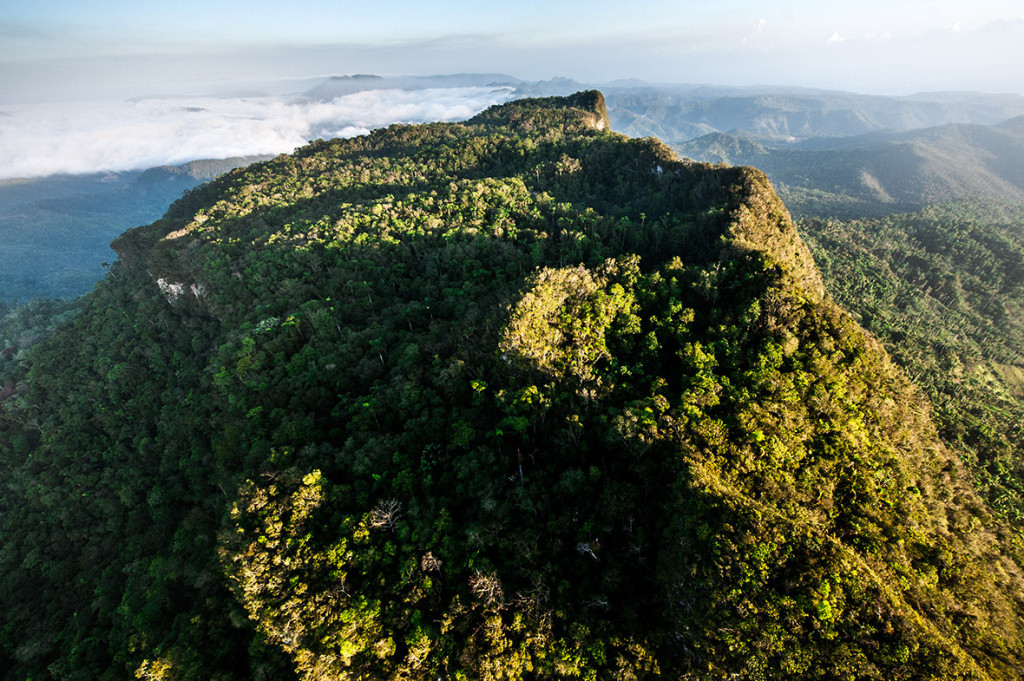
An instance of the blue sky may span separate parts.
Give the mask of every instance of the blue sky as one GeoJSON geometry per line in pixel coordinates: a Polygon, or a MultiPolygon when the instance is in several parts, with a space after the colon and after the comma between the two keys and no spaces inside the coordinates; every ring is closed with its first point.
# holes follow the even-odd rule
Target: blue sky
{"type": "Polygon", "coordinates": [[[59,92],[71,99],[87,91],[122,94],[145,86],[183,90],[195,83],[360,72],[400,74],[499,72],[530,80],[565,76],[592,83],[632,77],[658,82],[794,85],[893,94],[930,90],[1024,91],[1024,4],[1019,0],[876,0],[698,1],[636,0],[632,2],[529,0],[517,2],[392,0],[370,3],[363,1],[167,0],[0,0],[0,98],[43,98],[59,92]]]}

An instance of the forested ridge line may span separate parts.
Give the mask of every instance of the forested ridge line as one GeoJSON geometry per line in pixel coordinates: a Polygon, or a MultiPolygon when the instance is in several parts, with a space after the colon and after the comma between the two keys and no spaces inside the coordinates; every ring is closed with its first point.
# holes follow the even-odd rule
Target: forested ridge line
{"type": "Polygon", "coordinates": [[[600,679],[1018,678],[1023,649],[1021,556],[1007,527],[975,492],[970,472],[938,437],[924,396],[831,298],[783,205],[760,171],[683,162],[657,141],[611,133],[600,92],[493,107],[465,123],[390,127],[353,140],[318,141],[285,156],[234,171],[184,196],[159,222],[124,233],[114,244],[121,260],[67,323],[8,371],[20,391],[0,404],[0,664],[7,678],[600,679]]]}

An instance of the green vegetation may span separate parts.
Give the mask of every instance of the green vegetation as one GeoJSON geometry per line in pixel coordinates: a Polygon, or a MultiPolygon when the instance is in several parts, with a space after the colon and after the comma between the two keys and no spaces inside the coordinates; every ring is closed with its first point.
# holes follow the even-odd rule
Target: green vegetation
{"type": "Polygon", "coordinates": [[[875,334],[930,398],[942,438],[962,453],[979,476],[978,482],[996,508],[1015,523],[1024,517],[1024,467],[1020,454],[1024,449],[1024,353],[1024,204],[977,201],[932,207],[919,213],[889,216],[883,219],[848,221],[805,219],[799,225],[814,250],[815,258],[836,301],[854,313],[863,327],[875,334]]]}
{"type": "Polygon", "coordinates": [[[612,134],[599,92],[498,106],[463,124],[394,126],[354,140],[317,141],[293,154],[235,171],[187,194],[160,220],[116,239],[119,261],[74,317],[10,370],[17,390],[0,403],[0,666],[6,678],[594,679],[1014,679],[1024,656],[1024,572],[1013,534],[978,495],[959,457],[939,441],[923,398],[880,347],[828,298],[803,242],[762,172],[681,162],[661,142],[612,134]]]}

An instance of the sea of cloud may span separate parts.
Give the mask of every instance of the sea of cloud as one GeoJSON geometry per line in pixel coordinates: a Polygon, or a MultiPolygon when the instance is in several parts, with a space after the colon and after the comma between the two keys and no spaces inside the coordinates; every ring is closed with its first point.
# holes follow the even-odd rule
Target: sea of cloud
{"type": "Polygon", "coordinates": [[[83,173],[130,170],[202,159],[289,152],[313,139],[356,136],[390,124],[464,120],[492,105],[512,99],[512,88],[460,87],[411,90],[371,90],[345,95],[329,101],[316,101],[298,96],[209,97],[170,97],[112,101],[8,105],[0,113],[0,178],[37,177],[60,173],[83,173]]]}

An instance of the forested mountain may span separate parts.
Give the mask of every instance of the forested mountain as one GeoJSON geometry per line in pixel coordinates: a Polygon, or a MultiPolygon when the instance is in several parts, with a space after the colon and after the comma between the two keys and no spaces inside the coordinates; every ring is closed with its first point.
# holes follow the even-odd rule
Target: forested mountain
{"type": "Polygon", "coordinates": [[[186,195],[161,219],[115,240],[119,260],[76,315],[26,357],[0,364],[6,387],[0,407],[0,666],[6,678],[695,679],[1016,679],[1024,656],[1024,579],[1020,538],[976,491],[982,483],[938,437],[924,397],[826,292],[809,252],[762,172],[681,161],[662,143],[612,133],[600,93],[495,106],[463,124],[395,126],[352,140],[317,141],[293,154],[234,171],[186,195]]]}
{"type": "Polygon", "coordinates": [[[741,136],[715,133],[673,147],[681,155],[702,161],[754,166],[766,171],[795,214],[823,216],[872,216],[918,210],[928,205],[982,197],[1014,201],[1024,200],[1024,117],[1018,117],[997,125],[948,125],[902,133],[878,133],[850,138],[810,140],[802,143],[778,145],[741,136]]]}
{"type": "Polygon", "coordinates": [[[115,259],[108,243],[126,229],[151,222],[163,215],[168,205],[184,192],[226,171],[268,157],[240,157],[227,159],[195,161],[178,166],[161,166],[142,171],[52,176],[34,179],[0,180],[0,303],[28,300],[37,296],[75,298],[91,290],[104,273],[102,264],[115,259]]]}

